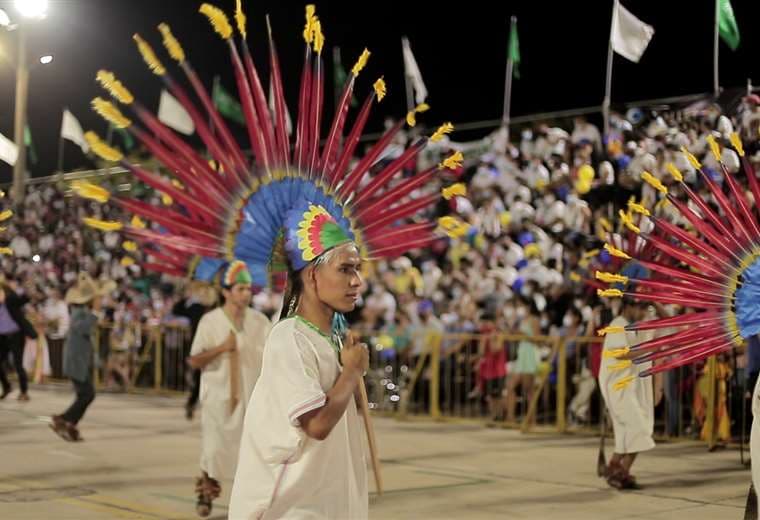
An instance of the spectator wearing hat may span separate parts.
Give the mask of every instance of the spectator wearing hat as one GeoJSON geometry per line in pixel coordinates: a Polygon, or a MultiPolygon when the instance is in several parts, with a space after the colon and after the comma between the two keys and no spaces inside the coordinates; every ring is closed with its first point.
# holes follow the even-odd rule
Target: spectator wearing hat
{"type": "Polygon", "coordinates": [[[83,441],[78,428],[78,424],[95,398],[95,389],[93,383],[93,335],[99,319],[98,314],[101,309],[102,297],[115,289],[115,285],[112,281],[96,282],[86,273],[80,273],[76,284],[66,292],[65,301],[71,306],[71,315],[69,332],[65,342],[63,366],[64,374],[70,378],[76,393],[75,401],[64,413],[52,416],[50,426],[53,431],[67,441],[83,441]]]}

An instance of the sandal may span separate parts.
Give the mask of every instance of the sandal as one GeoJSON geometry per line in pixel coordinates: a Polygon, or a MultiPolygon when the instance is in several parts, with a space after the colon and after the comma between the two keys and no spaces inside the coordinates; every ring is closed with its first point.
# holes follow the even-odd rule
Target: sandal
{"type": "Polygon", "coordinates": [[[196,512],[199,516],[204,518],[209,516],[212,510],[212,505],[213,499],[217,498],[221,492],[221,488],[217,481],[208,477],[204,472],[204,475],[196,479],[196,491],[197,495],[196,512]]]}

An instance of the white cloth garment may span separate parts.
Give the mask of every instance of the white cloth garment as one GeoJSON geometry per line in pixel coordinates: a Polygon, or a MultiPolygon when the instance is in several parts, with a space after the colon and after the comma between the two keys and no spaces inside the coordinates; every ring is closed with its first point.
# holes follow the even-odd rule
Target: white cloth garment
{"type": "MultiPolygon", "coordinates": [[[[217,357],[202,370],[200,394],[202,447],[200,466],[212,479],[230,479],[234,477],[246,405],[260,374],[265,341],[271,324],[264,314],[252,309],[246,309],[242,330],[236,333],[240,372],[238,394],[239,401],[232,413],[230,403],[230,353],[225,353],[217,357]]],[[[236,328],[220,306],[201,317],[191,350],[191,357],[221,345],[236,328]]]]}
{"type": "MultiPolygon", "coordinates": [[[[599,385],[613,425],[615,442],[615,453],[620,454],[636,453],[649,450],[655,447],[653,438],[654,414],[653,390],[651,377],[641,378],[638,374],[651,367],[651,363],[633,364],[622,370],[612,371],[609,367],[619,361],[617,359],[603,356],[599,374],[599,385]],[[618,390],[612,388],[617,381],[628,376],[635,376],[634,380],[625,388],[618,390]]],[[[603,352],[641,343],[643,338],[635,332],[609,333],[604,339],[603,352]]],[[[620,315],[609,324],[613,327],[624,327],[630,323],[620,315]]]]}
{"type": "Polygon", "coordinates": [[[760,487],[760,378],[758,378],[753,392],[751,408],[753,416],[750,439],[750,456],[753,461],[751,469],[752,481],[756,492],[760,487]]]}
{"type": "Polygon", "coordinates": [[[367,475],[363,440],[365,432],[353,400],[326,439],[318,441],[307,436],[299,424],[299,417],[325,405],[327,393],[334,385],[341,371],[336,350],[329,339],[301,318],[290,318],[281,321],[273,328],[265,348],[261,377],[248,405],[237,471],[230,501],[229,516],[231,520],[254,519],[362,519],[368,517],[368,498],[367,475]]]}

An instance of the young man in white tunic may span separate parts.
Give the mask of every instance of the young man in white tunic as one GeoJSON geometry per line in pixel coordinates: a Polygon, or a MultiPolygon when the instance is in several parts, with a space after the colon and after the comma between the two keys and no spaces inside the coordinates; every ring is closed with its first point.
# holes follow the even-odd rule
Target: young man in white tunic
{"type": "Polygon", "coordinates": [[[270,321],[261,313],[250,308],[251,293],[251,276],[243,262],[235,261],[225,268],[221,278],[223,305],[207,313],[201,318],[191,349],[189,363],[192,368],[202,370],[200,391],[202,446],[200,464],[202,475],[197,481],[196,490],[198,496],[197,511],[200,516],[207,516],[211,513],[212,502],[221,492],[220,480],[234,478],[247,402],[259,377],[261,369],[264,344],[270,328],[270,321]]]}
{"type": "Polygon", "coordinates": [[[354,309],[362,283],[360,275],[361,260],[356,244],[344,240],[316,258],[307,256],[308,263],[293,257],[298,251],[287,250],[292,268],[283,310],[284,319],[275,325],[267,341],[261,377],[249,403],[229,511],[229,519],[359,519],[368,517],[368,491],[363,439],[366,434],[357,409],[357,390],[368,364],[367,347],[348,335],[342,350],[336,337],[334,323],[335,314],[349,312],[354,309]]]}
{"type": "MultiPolygon", "coordinates": [[[[620,364],[621,358],[612,356],[609,352],[633,346],[647,339],[637,332],[607,332],[603,346],[603,356],[598,379],[599,384],[614,430],[615,450],[607,468],[607,481],[611,486],[621,489],[630,489],[636,486],[635,479],[629,473],[638,453],[652,449],[656,446],[653,439],[654,413],[652,377],[639,377],[640,373],[650,368],[652,363],[632,364],[620,370],[614,366],[620,364]],[[627,380],[631,381],[626,385],[620,385],[616,387],[616,383],[627,380]]],[[[621,328],[644,318],[647,306],[624,297],[620,315],[610,323],[609,328],[621,328]]]]}

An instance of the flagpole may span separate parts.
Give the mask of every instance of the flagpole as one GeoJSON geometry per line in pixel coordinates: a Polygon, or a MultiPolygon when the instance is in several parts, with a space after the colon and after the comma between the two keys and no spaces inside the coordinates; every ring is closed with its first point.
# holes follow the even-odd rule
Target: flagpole
{"type": "MultiPolygon", "coordinates": [[[[506,68],[505,88],[503,114],[502,121],[502,126],[506,131],[507,141],[509,138],[509,127],[511,107],[511,97],[513,70],[514,64],[508,45],[508,58],[506,68]]],[[[511,45],[511,37],[512,33],[515,29],[517,18],[516,16],[511,16],[510,31],[508,38],[511,45]]]]}
{"type": "MultiPolygon", "coordinates": [[[[58,154],[57,169],[58,173],[63,173],[63,164],[64,144],[63,129],[62,127],[59,133],[58,154]]],[[[67,110],[66,106],[63,110],[67,110]]]]}
{"type": "Polygon", "coordinates": [[[607,67],[606,78],[605,95],[602,106],[604,126],[604,139],[609,133],[609,121],[610,115],[611,93],[612,70],[613,60],[612,33],[617,13],[618,0],[613,0],[613,10],[610,34],[608,45],[607,67]]]}
{"type": "Polygon", "coordinates": [[[714,38],[714,71],[713,78],[714,96],[717,98],[720,92],[719,81],[719,16],[720,0],[715,0],[714,38]]]}

